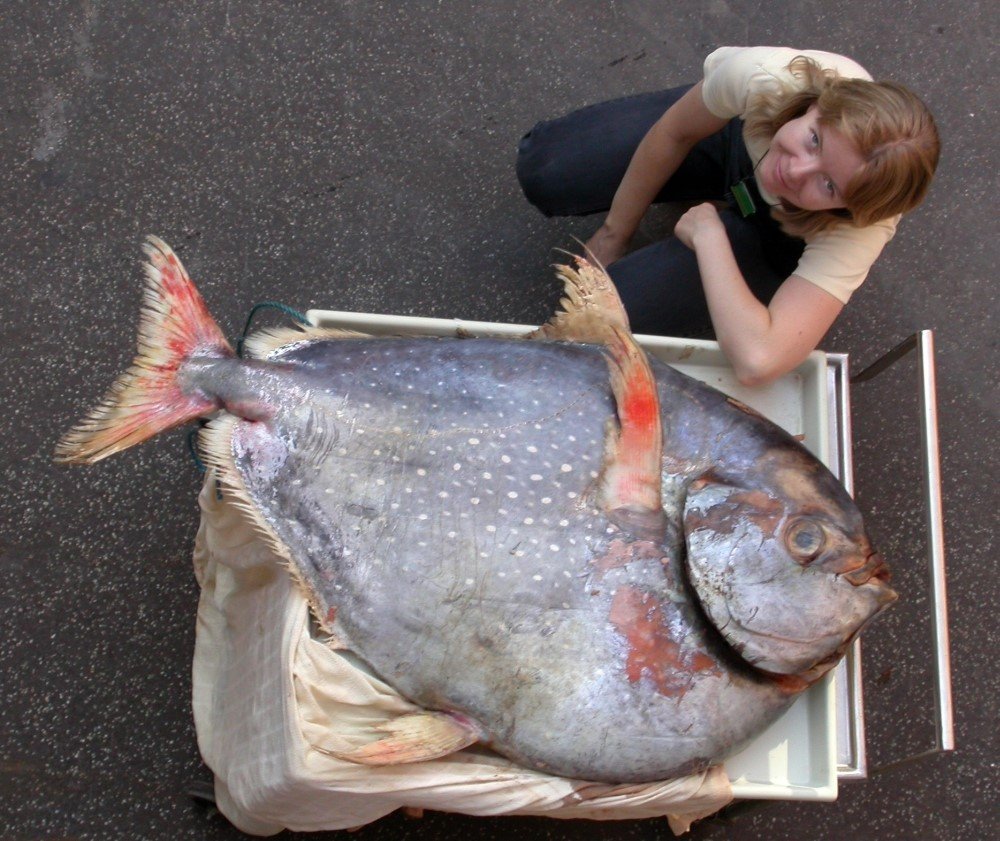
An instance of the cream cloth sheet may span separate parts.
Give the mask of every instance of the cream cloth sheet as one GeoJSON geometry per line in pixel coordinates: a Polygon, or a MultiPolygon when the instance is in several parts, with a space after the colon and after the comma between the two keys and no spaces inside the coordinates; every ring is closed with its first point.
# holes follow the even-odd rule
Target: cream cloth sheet
{"type": "Polygon", "coordinates": [[[348,652],[334,651],[318,637],[306,601],[282,565],[236,507],[217,498],[213,479],[207,480],[199,498],[203,516],[195,543],[194,566],[201,588],[193,669],[193,707],[199,746],[205,762],[214,771],[217,806],[234,825],[252,835],[271,835],[286,829],[297,831],[333,830],[361,826],[404,806],[476,815],[528,815],[605,820],[666,816],[675,835],[685,832],[692,821],[715,812],[732,799],[732,787],[722,767],[673,781],[615,786],[554,777],[520,767],[484,749],[469,748],[436,760],[391,767],[369,767],[342,761],[327,753],[373,740],[372,725],[418,709],[371,673],[348,652]]]}

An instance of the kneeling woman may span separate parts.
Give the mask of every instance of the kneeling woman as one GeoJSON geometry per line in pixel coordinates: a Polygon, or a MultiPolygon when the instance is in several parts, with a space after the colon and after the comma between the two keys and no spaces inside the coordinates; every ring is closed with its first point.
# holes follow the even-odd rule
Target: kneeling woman
{"type": "Polygon", "coordinates": [[[794,368],[815,348],[894,233],[899,217],[923,201],[938,161],[939,141],[932,115],[914,94],[895,83],[875,82],[855,61],[830,53],[766,47],[717,49],[705,60],[703,80],[694,85],[602,103],[535,126],[520,142],[517,173],[526,197],[546,215],[581,215],[607,211],[606,220],[586,244],[607,268],[620,293],[635,332],[690,336],[712,330],[740,380],[748,385],[768,382],[794,368]],[[671,237],[627,254],[629,243],[649,205],[662,201],[701,202],[682,215],[671,237]]]}

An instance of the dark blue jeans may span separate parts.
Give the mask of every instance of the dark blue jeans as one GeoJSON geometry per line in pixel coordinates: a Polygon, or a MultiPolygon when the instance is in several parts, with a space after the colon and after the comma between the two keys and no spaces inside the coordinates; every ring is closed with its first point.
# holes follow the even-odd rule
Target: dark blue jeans
{"type": "MultiPolygon", "coordinates": [[[[690,88],[684,87],[623,98],[586,107],[554,120],[540,122],[520,140],[516,173],[527,199],[547,216],[584,215],[607,211],[638,144],[656,120],[690,88]]],[[[758,195],[752,178],[753,168],[742,139],[742,122],[736,118],[720,131],[696,144],[657,197],[656,202],[724,200],[732,206],[720,212],[738,264],[752,292],[766,304],[783,280],[794,270],[805,243],[782,233],[758,195]],[[730,193],[731,185],[748,178],[759,210],[745,219],[737,210],[730,193]]],[[[711,324],[695,256],[678,238],[672,236],[630,253],[608,267],[636,332],[681,336],[711,335],[711,324]]]]}

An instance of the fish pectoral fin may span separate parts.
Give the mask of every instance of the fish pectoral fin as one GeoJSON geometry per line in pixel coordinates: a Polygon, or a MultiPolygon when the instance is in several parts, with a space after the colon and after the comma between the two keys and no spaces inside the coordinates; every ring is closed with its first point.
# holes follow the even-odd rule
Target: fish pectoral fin
{"type": "Polygon", "coordinates": [[[626,328],[614,328],[606,344],[611,387],[617,404],[618,426],[610,429],[607,435],[604,470],[602,476],[599,496],[601,507],[608,512],[620,511],[647,512],[658,520],[662,517],[661,483],[662,455],[662,427],[657,385],[648,359],[626,328]]]}
{"type": "Polygon", "coordinates": [[[599,498],[601,507],[614,517],[614,512],[628,512],[628,519],[653,522],[653,532],[663,525],[661,490],[662,425],[656,380],[647,357],[630,332],[627,317],[611,278],[599,264],[575,256],[573,265],[560,265],[555,268],[565,284],[565,296],[560,303],[563,309],[527,338],[597,343],[602,345],[608,362],[611,386],[617,407],[618,425],[607,433],[604,471],[601,479],[599,498]]]}
{"type": "Polygon", "coordinates": [[[363,765],[395,765],[430,760],[447,755],[477,742],[481,737],[474,726],[462,722],[447,713],[423,712],[405,715],[379,725],[376,729],[386,735],[382,738],[353,750],[335,754],[338,758],[363,765]]]}

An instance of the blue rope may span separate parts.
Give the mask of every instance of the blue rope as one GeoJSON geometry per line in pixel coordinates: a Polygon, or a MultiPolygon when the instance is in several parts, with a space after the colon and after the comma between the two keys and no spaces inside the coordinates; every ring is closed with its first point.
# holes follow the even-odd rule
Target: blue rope
{"type": "Polygon", "coordinates": [[[195,445],[195,440],[203,424],[199,424],[199,427],[191,430],[188,434],[186,439],[189,452],[199,473],[203,475],[207,472],[207,467],[200,458],[195,445]]]}
{"type": "Polygon", "coordinates": [[[300,312],[279,302],[269,301],[265,301],[255,305],[252,309],[247,319],[243,330],[237,342],[236,349],[237,356],[243,358],[243,352],[244,344],[255,316],[262,309],[275,309],[297,321],[304,324],[308,322],[307,318],[300,312]]]}

